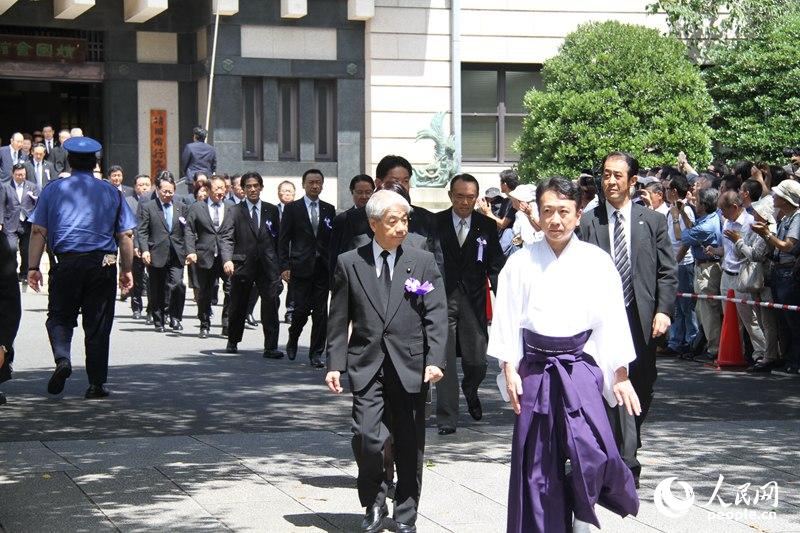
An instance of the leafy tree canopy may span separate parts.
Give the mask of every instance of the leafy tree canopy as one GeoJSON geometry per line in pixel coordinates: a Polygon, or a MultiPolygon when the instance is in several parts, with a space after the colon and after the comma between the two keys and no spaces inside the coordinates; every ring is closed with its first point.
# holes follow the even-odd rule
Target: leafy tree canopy
{"type": "Polygon", "coordinates": [[[516,143],[521,155],[518,171],[526,181],[535,181],[551,175],[575,176],[584,168],[591,168],[610,151],[625,150],[637,156],[643,166],[674,164],[676,154],[683,149],[691,161],[709,161],[711,128],[707,125],[713,113],[713,105],[698,67],[688,59],[685,45],[676,38],[661,35],[657,30],[612,21],[583,25],[567,37],[558,54],[543,65],[544,91],[530,90],[523,101],[530,114],[523,121],[523,133],[516,143]]]}

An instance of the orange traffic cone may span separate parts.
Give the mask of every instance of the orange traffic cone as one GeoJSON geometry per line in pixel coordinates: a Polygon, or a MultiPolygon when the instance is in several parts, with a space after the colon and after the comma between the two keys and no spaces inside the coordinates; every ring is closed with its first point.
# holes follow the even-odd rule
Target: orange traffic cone
{"type": "MultiPolygon", "coordinates": [[[[739,330],[736,304],[732,301],[728,300],[725,304],[723,320],[721,331],[719,350],[717,361],[717,368],[730,367],[746,367],[739,330]]],[[[734,298],[735,294],[733,289],[729,289],[727,293],[727,298],[734,298]]]]}

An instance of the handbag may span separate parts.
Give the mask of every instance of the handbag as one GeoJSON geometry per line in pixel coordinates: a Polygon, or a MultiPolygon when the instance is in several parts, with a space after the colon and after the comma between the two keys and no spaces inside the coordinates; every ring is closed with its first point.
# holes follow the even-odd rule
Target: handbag
{"type": "Polygon", "coordinates": [[[765,278],[764,267],[761,262],[753,261],[744,263],[740,270],[735,289],[742,292],[759,293],[764,288],[765,278]]]}

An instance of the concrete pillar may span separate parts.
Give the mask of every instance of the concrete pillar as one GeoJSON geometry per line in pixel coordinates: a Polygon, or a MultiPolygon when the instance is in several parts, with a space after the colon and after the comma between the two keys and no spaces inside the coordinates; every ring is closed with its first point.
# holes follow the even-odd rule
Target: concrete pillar
{"type": "Polygon", "coordinates": [[[372,19],[375,13],[375,4],[374,0],[348,0],[348,20],[359,21],[364,21],[372,19]]]}
{"type": "Polygon", "coordinates": [[[95,6],[95,0],[54,0],[54,18],[59,19],[75,19],[86,11],[95,6]]]}
{"type": "Polygon", "coordinates": [[[284,18],[293,18],[291,19],[301,18],[307,15],[307,0],[281,0],[281,17],[284,18]]]}
{"type": "Polygon", "coordinates": [[[125,0],[124,5],[124,16],[125,22],[132,23],[142,23],[147,21],[161,13],[168,8],[168,0],[125,0]]]}

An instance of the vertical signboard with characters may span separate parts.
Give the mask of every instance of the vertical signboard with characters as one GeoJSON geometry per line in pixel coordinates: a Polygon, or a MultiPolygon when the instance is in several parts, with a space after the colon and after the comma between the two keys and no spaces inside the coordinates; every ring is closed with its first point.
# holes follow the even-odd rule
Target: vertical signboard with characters
{"type": "Polygon", "coordinates": [[[151,170],[151,176],[155,178],[159,172],[167,169],[167,111],[162,109],[150,109],[150,148],[151,170]]]}

